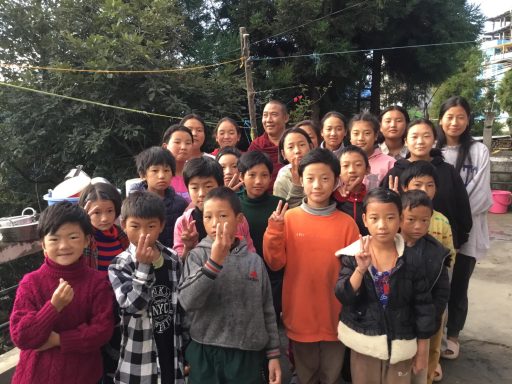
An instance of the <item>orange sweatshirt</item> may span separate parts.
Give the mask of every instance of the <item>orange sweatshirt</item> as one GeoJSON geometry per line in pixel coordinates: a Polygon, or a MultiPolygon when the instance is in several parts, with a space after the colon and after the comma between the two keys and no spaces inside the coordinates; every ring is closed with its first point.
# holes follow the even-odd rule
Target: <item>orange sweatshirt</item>
{"type": "Polygon", "coordinates": [[[341,305],[335,296],[334,291],[341,265],[339,259],[335,257],[335,252],[357,240],[359,235],[358,227],[351,217],[337,210],[325,216],[316,215],[306,212],[299,206],[286,212],[284,223],[270,221],[264,236],[263,249],[264,259],[272,270],[278,270],[285,267],[282,298],[283,321],[290,339],[301,342],[337,341],[337,327],[341,305]]]}

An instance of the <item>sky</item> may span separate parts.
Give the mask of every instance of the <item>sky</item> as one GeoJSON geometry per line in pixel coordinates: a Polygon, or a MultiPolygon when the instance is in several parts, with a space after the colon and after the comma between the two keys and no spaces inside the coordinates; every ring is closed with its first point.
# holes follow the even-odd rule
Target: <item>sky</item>
{"type": "Polygon", "coordinates": [[[471,3],[480,5],[480,9],[485,16],[490,17],[496,16],[508,10],[512,10],[512,0],[470,0],[471,3]]]}

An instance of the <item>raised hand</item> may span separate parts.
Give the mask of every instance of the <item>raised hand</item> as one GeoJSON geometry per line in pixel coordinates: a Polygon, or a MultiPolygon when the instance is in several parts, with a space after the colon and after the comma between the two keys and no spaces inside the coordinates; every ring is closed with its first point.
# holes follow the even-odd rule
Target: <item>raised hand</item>
{"type": "Polygon", "coordinates": [[[222,264],[229,253],[232,245],[234,241],[235,234],[233,228],[231,228],[227,222],[222,223],[218,222],[216,228],[215,238],[212,244],[211,259],[218,263],[222,264]]]}
{"type": "Polygon", "coordinates": [[[154,252],[152,245],[151,247],[149,242],[150,238],[150,235],[141,234],[136,248],[136,260],[140,263],[146,264],[150,264],[157,259],[157,258],[160,255],[154,252]]]}
{"type": "Polygon", "coordinates": [[[277,222],[284,222],[284,217],[286,212],[288,208],[288,203],[284,203],[280,200],[278,203],[276,210],[272,213],[269,219],[272,221],[277,222]]]}
{"type": "Polygon", "coordinates": [[[68,282],[61,278],[60,277],[58,286],[54,292],[51,299],[51,304],[55,307],[58,312],[61,312],[72,300],[74,296],[74,292],[72,287],[70,286],[68,282]]]}
{"type": "Polygon", "coordinates": [[[396,193],[400,193],[399,188],[399,177],[397,176],[393,177],[392,175],[389,175],[389,179],[388,184],[389,184],[388,188],[396,192],[396,193]]]}
{"type": "Polygon", "coordinates": [[[364,176],[358,176],[357,178],[352,181],[346,183],[342,182],[341,183],[340,187],[337,188],[338,193],[343,197],[347,197],[354,189],[356,187],[362,183],[364,178],[364,176]]]}
{"type": "Polygon", "coordinates": [[[240,181],[240,177],[238,173],[234,175],[233,176],[227,186],[229,188],[235,192],[236,192],[240,189],[243,184],[243,181],[240,181]]]}
{"type": "Polygon", "coordinates": [[[300,181],[300,177],[298,171],[300,161],[298,157],[296,156],[292,159],[291,164],[291,168],[290,170],[292,178],[291,179],[292,183],[296,185],[301,185],[300,181]]]}
{"type": "Polygon", "coordinates": [[[366,236],[362,237],[360,234],[360,251],[355,254],[355,257],[358,271],[363,274],[367,271],[371,263],[371,259],[370,246],[371,236],[366,236]]]}
{"type": "Polygon", "coordinates": [[[182,234],[181,235],[181,239],[183,243],[185,248],[189,250],[193,249],[197,244],[198,242],[198,237],[199,235],[196,229],[195,224],[195,220],[193,220],[189,223],[184,223],[183,228],[182,234]]]}

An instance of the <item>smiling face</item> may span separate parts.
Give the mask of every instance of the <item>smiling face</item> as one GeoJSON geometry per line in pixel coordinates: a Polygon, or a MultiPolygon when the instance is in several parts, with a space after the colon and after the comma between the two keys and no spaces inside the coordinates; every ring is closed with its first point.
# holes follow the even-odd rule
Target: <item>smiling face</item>
{"type": "Polygon", "coordinates": [[[339,117],[331,116],[325,120],[322,129],[321,134],[323,139],[325,143],[325,148],[326,148],[332,151],[337,150],[341,145],[344,138],[346,134],[346,128],[344,123],[339,117]]]}
{"type": "Polygon", "coordinates": [[[458,144],[460,137],[464,131],[468,128],[469,124],[469,117],[466,112],[464,108],[460,106],[455,106],[450,108],[446,111],[442,117],[441,122],[441,126],[446,138],[449,145],[454,145],[458,144]]]}
{"type": "Polygon", "coordinates": [[[367,168],[365,160],[361,154],[356,152],[346,152],[340,157],[341,172],[340,176],[341,180],[344,184],[348,186],[352,186],[358,179],[362,181],[365,175],[369,173],[369,168],[367,168]]]}
{"type": "Polygon", "coordinates": [[[431,161],[430,152],[434,144],[435,140],[434,133],[432,129],[428,124],[420,123],[409,128],[405,142],[410,153],[410,161],[424,160],[431,161]]]}
{"type": "Polygon", "coordinates": [[[257,198],[265,194],[269,187],[271,180],[271,175],[266,165],[261,163],[254,166],[245,172],[241,177],[241,181],[243,181],[246,191],[248,197],[252,199],[257,198]]]}
{"type": "Polygon", "coordinates": [[[171,136],[168,143],[166,147],[171,153],[173,155],[177,162],[185,162],[190,159],[192,148],[193,139],[188,132],[180,131],[175,131],[171,136]]]}
{"type": "Polygon", "coordinates": [[[314,208],[323,208],[329,205],[331,195],[334,190],[336,183],[335,174],[329,165],[322,163],[312,163],[304,168],[301,180],[307,200],[308,205],[314,208]]]}
{"type": "Polygon", "coordinates": [[[404,208],[401,224],[401,233],[408,245],[412,245],[419,239],[427,234],[429,227],[432,214],[432,210],[428,207],[424,206],[418,206],[414,208],[404,208]]]}
{"type": "Polygon", "coordinates": [[[395,140],[403,137],[406,127],[406,120],[404,115],[400,111],[396,110],[391,110],[386,112],[382,117],[380,130],[385,139],[395,140]]]}
{"type": "Polygon", "coordinates": [[[269,136],[275,140],[279,140],[286,127],[286,123],[288,122],[289,118],[288,114],[284,111],[282,106],[276,103],[268,103],[264,108],[262,119],[262,123],[265,131],[269,136]]]}
{"type": "Polygon", "coordinates": [[[301,160],[311,149],[306,137],[299,133],[289,133],[284,140],[282,154],[285,159],[290,163],[295,159],[301,160]]]}
{"type": "Polygon", "coordinates": [[[238,157],[232,154],[225,154],[218,159],[218,163],[222,166],[223,171],[223,175],[224,185],[228,186],[231,181],[234,177],[237,179],[239,178],[239,172],[237,167],[238,163],[238,157]]]}
{"type": "Polygon", "coordinates": [[[115,222],[116,216],[115,208],[114,203],[110,200],[97,200],[92,202],[88,213],[93,227],[101,231],[105,231],[111,228],[115,222]]]}
{"type": "Polygon", "coordinates": [[[170,183],[173,176],[172,171],[170,166],[166,165],[151,165],[146,171],[146,172],[142,177],[147,183],[149,191],[157,194],[163,196],[170,183]]]}
{"type": "Polygon", "coordinates": [[[235,233],[238,225],[242,219],[242,213],[237,214],[236,215],[228,200],[213,198],[208,200],[204,203],[203,218],[204,226],[207,234],[210,238],[215,239],[218,223],[224,226],[224,223],[228,223],[228,231],[231,233],[235,233]]]}
{"type": "Polygon", "coordinates": [[[128,238],[131,243],[137,246],[139,239],[141,235],[149,235],[148,244],[151,248],[154,246],[160,234],[164,228],[165,223],[161,222],[159,218],[149,218],[129,217],[121,222],[122,227],[128,238]]]}
{"type": "Polygon", "coordinates": [[[60,265],[65,266],[71,265],[77,262],[82,255],[85,248],[89,245],[90,237],[86,235],[78,223],[63,223],[55,233],[45,235],[42,241],[42,247],[47,257],[51,260],[60,265]]]}
{"type": "Polygon", "coordinates": [[[372,237],[372,241],[378,242],[382,244],[390,244],[394,243],[394,237],[398,232],[400,224],[400,216],[399,211],[396,205],[392,203],[384,203],[377,201],[370,201],[366,207],[366,213],[362,214],[363,221],[369,232],[372,237]]]}
{"type": "Polygon", "coordinates": [[[365,151],[369,157],[373,152],[376,139],[376,134],[371,123],[366,121],[356,121],[352,123],[352,127],[350,131],[350,138],[351,144],[359,147],[365,151]]]}
{"type": "Polygon", "coordinates": [[[216,132],[215,139],[218,144],[220,148],[222,148],[230,146],[235,147],[239,141],[241,136],[238,132],[236,127],[229,121],[223,121],[218,127],[216,132]]]}

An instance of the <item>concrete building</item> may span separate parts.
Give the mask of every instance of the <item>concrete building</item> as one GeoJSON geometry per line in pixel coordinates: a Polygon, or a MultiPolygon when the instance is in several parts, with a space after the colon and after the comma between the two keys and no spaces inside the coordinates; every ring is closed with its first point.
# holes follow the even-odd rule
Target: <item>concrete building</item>
{"type": "Polygon", "coordinates": [[[483,73],[483,78],[497,82],[501,80],[506,72],[512,68],[512,11],[510,10],[497,16],[487,19],[487,30],[484,34],[483,41],[481,45],[481,49],[486,54],[483,73]]]}

